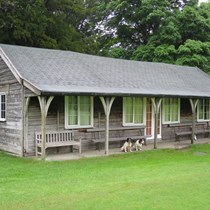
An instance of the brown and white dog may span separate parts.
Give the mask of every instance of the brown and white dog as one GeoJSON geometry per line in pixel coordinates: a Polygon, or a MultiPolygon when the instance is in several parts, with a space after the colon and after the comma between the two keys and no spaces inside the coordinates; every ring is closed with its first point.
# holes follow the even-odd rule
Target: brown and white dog
{"type": "Polygon", "coordinates": [[[145,140],[143,139],[140,139],[136,140],[136,141],[133,147],[136,151],[138,151],[142,150],[142,147],[144,143],[145,145],[145,140]]]}
{"type": "Polygon", "coordinates": [[[131,138],[127,138],[126,142],[125,142],[121,148],[121,151],[128,152],[132,152],[132,139],[131,138]]]}

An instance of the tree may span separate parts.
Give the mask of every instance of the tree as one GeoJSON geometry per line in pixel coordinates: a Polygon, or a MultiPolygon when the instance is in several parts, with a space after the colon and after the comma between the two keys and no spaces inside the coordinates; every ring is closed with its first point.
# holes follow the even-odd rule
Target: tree
{"type": "MultiPolygon", "coordinates": [[[[124,49],[129,52],[128,55],[132,56],[132,52],[133,52],[140,46],[144,45],[151,44],[151,40],[155,37],[159,40],[162,35],[168,36],[163,38],[165,42],[165,38],[170,39],[179,39],[172,42],[180,42],[181,36],[178,31],[177,21],[175,15],[182,9],[187,5],[196,5],[197,0],[184,0],[186,1],[178,0],[125,0],[114,0],[104,4],[100,8],[102,12],[99,23],[104,24],[100,33],[101,34],[100,41],[104,43],[101,49],[104,54],[110,54],[106,52],[112,51],[115,46],[120,47],[124,49]],[[171,31],[175,29],[177,33],[175,37],[173,31],[171,31]],[[171,36],[166,35],[170,31],[171,36]]],[[[174,43],[172,43],[164,43],[170,45],[174,43]]]]}
{"type": "Polygon", "coordinates": [[[210,19],[209,8],[210,10],[209,4],[205,4],[200,7],[190,7],[188,6],[183,9],[183,11],[179,12],[177,17],[179,25],[179,29],[182,39],[182,43],[184,43],[187,39],[198,40],[203,42],[208,41],[210,41],[210,19]]]}
{"type": "Polygon", "coordinates": [[[90,28],[87,21],[90,16],[93,15],[94,9],[94,5],[93,0],[71,0],[32,0],[28,1],[22,0],[0,0],[0,25],[1,29],[0,34],[0,42],[2,43],[15,44],[27,46],[62,49],[90,53],[92,52],[91,48],[93,45],[93,52],[96,52],[97,45],[94,38],[90,32],[90,28]]]}
{"type": "Polygon", "coordinates": [[[188,39],[184,44],[185,45],[180,45],[177,51],[177,59],[175,63],[181,65],[196,66],[207,72],[210,72],[210,42],[204,42],[192,40],[188,39]]]}
{"type": "Polygon", "coordinates": [[[159,28],[158,32],[151,37],[149,39],[147,43],[139,46],[133,53],[132,59],[139,60],[157,62],[173,63],[183,65],[196,66],[207,72],[210,72],[209,46],[210,42],[209,35],[210,37],[210,15],[208,11],[210,10],[210,4],[203,4],[199,7],[193,4],[193,6],[188,5],[179,10],[174,11],[174,14],[167,18],[159,28]]]}
{"type": "Polygon", "coordinates": [[[1,24],[0,41],[3,43],[15,44],[33,46],[43,46],[43,47],[47,46],[51,48],[56,48],[56,41],[52,38],[46,33],[46,29],[50,21],[44,14],[46,10],[44,6],[43,1],[34,1],[30,3],[30,4],[23,0],[16,1],[12,0],[7,1],[3,0],[0,4],[0,9],[1,7],[0,14],[1,24]]]}

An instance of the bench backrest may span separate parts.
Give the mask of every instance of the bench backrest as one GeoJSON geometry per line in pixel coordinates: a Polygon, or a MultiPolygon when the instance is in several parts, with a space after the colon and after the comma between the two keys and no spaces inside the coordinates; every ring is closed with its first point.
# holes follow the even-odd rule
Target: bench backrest
{"type": "MultiPolygon", "coordinates": [[[[73,131],[53,131],[49,132],[46,132],[46,143],[61,142],[73,141],[74,139],[74,135],[73,131]]],[[[42,136],[41,132],[35,132],[35,138],[37,143],[41,143],[42,141],[42,136]]]]}

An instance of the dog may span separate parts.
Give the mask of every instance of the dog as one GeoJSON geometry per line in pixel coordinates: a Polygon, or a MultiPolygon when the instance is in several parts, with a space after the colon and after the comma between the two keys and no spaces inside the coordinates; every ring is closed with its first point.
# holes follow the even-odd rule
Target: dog
{"type": "Polygon", "coordinates": [[[127,138],[126,142],[125,142],[121,148],[121,151],[128,152],[132,152],[132,139],[131,138],[127,138]]]}
{"type": "Polygon", "coordinates": [[[133,147],[136,151],[141,151],[142,149],[143,144],[145,144],[145,140],[143,139],[140,139],[136,140],[136,141],[133,147]]]}

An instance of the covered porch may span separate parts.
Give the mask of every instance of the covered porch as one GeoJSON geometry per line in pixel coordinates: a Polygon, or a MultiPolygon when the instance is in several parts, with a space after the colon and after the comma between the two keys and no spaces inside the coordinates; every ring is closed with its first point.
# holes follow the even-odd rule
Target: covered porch
{"type": "MultiPolygon", "coordinates": [[[[79,152],[60,154],[55,154],[47,155],[45,160],[48,161],[57,161],[74,160],[78,160],[84,158],[104,157],[106,156],[103,150],[95,150],[93,151],[86,151],[81,154],[77,153],[79,152]]],[[[180,142],[173,142],[169,140],[168,141],[164,141],[158,142],[158,149],[169,149],[182,150],[186,149],[191,145],[190,143],[190,139],[186,140],[184,140],[180,142]]],[[[120,148],[111,148],[113,149],[109,149],[109,155],[125,155],[129,153],[120,152],[120,148]]],[[[155,148],[154,147],[153,143],[148,143],[145,147],[144,145],[142,151],[137,152],[139,153],[144,153],[144,151],[152,150],[155,148]]],[[[210,144],[210,138],[203,138],[194,142],[194,144],[210,144]]],[[[41,160],[41,157],[38,158],[41,160]]]]}
{"type": "MultiPolygon", "coordinates": [[[[145,112],[146,118],[143,125],[123,126],[122,123],[122,119],[117,119],[116,115],[114,114],[116,110],[123,106],[122,103],[123,96],[119,97],[115,96],[99,96],[95,105],[96,106],[101,106],[100,112],[95,108],[92,115],[97,115],[98,124],[93,124],[91,128],[87,128],[63,129],[64,125],[58,125],[56,129],[49,129],[47,124],[48,118],[51,118],[49,111],[50,109],[55,109],[55,105],[59,105],[56,99],[53,105],[53,103],[55,96],[38,96],[37,99],[41,117],[40,128],[39,130],[32,130],[35,134],[35,142],[36,156],[41,155],[42,160],[46,158],[46,149],[51,148],[57,148],[57,152],[59,147],[66,147],[70,146],[70,152],[72,152],[75,145],[78,149],[79,154],[75,157],[83,157],[83,155],[90,154],[87,156],[96,155],[94,154],[102,155],[100,154],[108,155],[118,151],[119,143],[116,147],[116,149],[110,148],[110,143],[115,142],[122,142],[126,140],[126,136],[130,137],[134,140],[144,138],[146,142],[150,143],[148,148],[152,147],[155,149],[159,148],[159,145],[164,145],[165,142],[170,142],[171,145],[179,145],[179,142],[174,144],[175,140],[167,138],[162,141],[162,136],[161,131],[163,126],[162,124],[161,105],[164,98],[156,97],[148,97],[145,104],[146,114],[145,112]],[[89,144],[104,143],[104,147],[100,150],[90,149],[90,151],[83,150],[83,144],[88,141],[89,141],[89,144]],[[109,134],[115,131],[115,136],[109,134]],[[103,124],[100,123],[101,118],[103,118],[103,124]],[[119,101],[113,106],[116,99],[119,101]],[[115,119],[110,120],[110,115],[115,119]],[[116,118],[118,122],[118,127],[116,124],[116,118]],[[118,104],[120,100],[121,104],[118,104]]],[[[164,125],[164,130],[168,129],[173,130],[177,127],[187,126],[190,130],[178,133],[181,135],[187,133],[186,137],[190,139],[189,143],[193,144],[196,139],[196,134],[195,126],[197,125],[196,118],[196,110],[198,103],[198,99],[194,99],[188,98],[187,101],[188,101],[191,115],[187,119],[191,121],[186,124],[181,123],[171,124],[173,125],[168,124],[164,125]]],[[[25,113],[24,117],[25,123],[24,122],[25,141],[27,139],[29,128],[29,109],[31,97],[26,97],[25,102],[25,113]]],[[[56,111],[56,121],[58,121],[61,114],[56,111]]],[[[172,135],[176,135],[175,131],[172,131],[172,135]]],[[[209,133],[210,133],[210,130],[205,130],[209,133]]],[[[204,133],[204,129],[200,133],[204,133]]],[[[63,106],[64,102],[60,104],[63,106]]],[[[202,124],[206,126],[206,123],[202,124]]],[[[72,154],[73,157],[76,154],[72,154]]]]}

